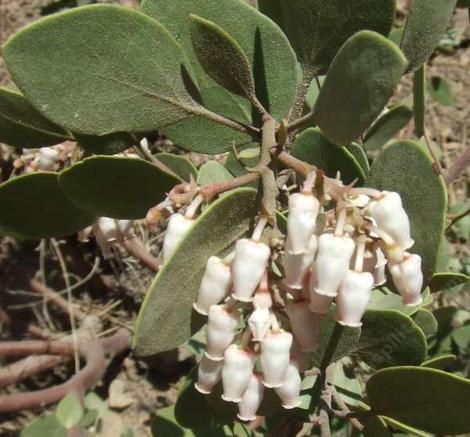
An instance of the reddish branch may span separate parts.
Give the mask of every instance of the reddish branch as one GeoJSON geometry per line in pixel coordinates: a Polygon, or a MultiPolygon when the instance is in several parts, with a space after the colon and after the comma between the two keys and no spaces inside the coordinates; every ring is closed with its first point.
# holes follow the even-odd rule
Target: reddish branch
{"type": "Polygon", "coordinates": [[[125,239],[122,241],[122,245],[128,252],[132,256],[140,261],[143,265],[147,267],[151,270],[155,272],[159,271],[161,265],[160,261],[149,253],[140,239],[136,238],[132,238],[130,239],[125,239]]]}
{"type": "MultiPolygon", "coordinates": [[[[86,363],[82,370],[64,383],[47,389],[31,392],[10,394],[0,397],[0,413],[14,412],[23,410],[40,408],[58,402],[69,393],[73,393],[82,398],[85,392],[99,381],[105,372],[108,356],[112,356],[122,353],[130,348],[131,340],[129,332],[123,329],[110,337],[102,339],[94,339],[87,341],[79,341],[79,353],[86,363]]],[[[1,352],[18,357],[19,353],[12,353],[12,347],[13,343],[21,349],[22,354],[35,354],[53,351],[67,355],[73,354],[73,340],[63,341],[54,342],[8,342],[2,344],[1,352]],[[23,343],[29,346],[30,350],[26,351],[23,343]]]]}

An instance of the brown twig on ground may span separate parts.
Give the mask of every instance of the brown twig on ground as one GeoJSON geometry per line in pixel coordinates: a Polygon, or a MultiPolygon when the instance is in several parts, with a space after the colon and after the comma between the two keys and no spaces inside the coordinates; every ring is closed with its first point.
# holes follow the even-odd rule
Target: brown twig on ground
{"type": "MultiPolygon", "coordinates": [[[[87,390],[96,384],[103,375],[106,369],[107,361],[107,356],[113,356],[121,353],[130,348],[131,342],[130,334],[127,330],[122,329],[112,336],[104,339],[94,339],[87,341],[80,341],[79,346],[79,353],[86,363],[82,369],[65,383],[49,388],[32,392],[10,394],[0,397],[0,413],[14,412],[25,410],[40,408],[58,402],[68,394],[73,393],[81,399],[87,390]]],[[[57,350],[65,353],[66,348],[68,347],[69,355],[73,354],[74,347],[72,339],[68,341],[62,341],[60,346],[56,343],[57,350]]],[[[39,350],[36,345],[30,344],[31,352],[39,350]]],[[[58,342],[49,342],[49,345],[53,344],[58,342]]]]}
{"type": "Polygon", "coordinates": [[[54,304],[67,315],[71,309],[74,313],[75,317],[80,320],[85,318],[86,314],[76,307],[71,307],[66,299],[65,299],[53,290],[47,287],[39,281],[34,278],[30,280],[30,286],[36,293],[40,294],[46,298],[46,299],[54,304]]]}
{"type": "Polygon", "coordinates": [[[446,173],[444,177],[446,185],[449,185],[455,181],[461,174],[470,164],[470,146],[467,146],[465,150],[461,156],[456,160],[446,173]]]}
{"type": "Polygon", "coordinates": [[[144,245],[140,239],[136,237],[129,239],[124,239],[121,244],[128,252],[132,256],[140,261],[143,265],[147,267],[154,272],[158,272],[160,268],[161,264],[159,260],[148,252],[144,245]]]}

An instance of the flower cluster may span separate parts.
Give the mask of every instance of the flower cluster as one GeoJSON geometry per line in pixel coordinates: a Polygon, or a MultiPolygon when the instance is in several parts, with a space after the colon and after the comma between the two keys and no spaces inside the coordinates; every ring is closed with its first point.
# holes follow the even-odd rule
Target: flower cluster
{"type": "MultiPolygon", "coordinates": [[[[253,420],[262,401],[264,388],[274,388],[286,409],[294,408],[300,405],[301,373],[309,369],[310,354],[319,347],[319,329],[321,320],[335,301],[337,322],[345,326],[360,327],[373,287],[386,283],[386,266],[396,288],[400,293],[406,306],[421,304],[422,273],[420,256],[406,252],[413,244],[410,234],[410,223],[398,193],[343,185],[339,180],[327,178],[320,172],[312,172],[305,181],[300,192],[289,195],[287,233],[283,251],[278,254],[262,239],[267,220],[261,217],[251,237],[238,240],[232,253],[223,258],[213,256],[208,260],[194,307],[195,311],[207,317],[206,337],[207,347],[198,369],[197,390],[205,394],[211,393],[217,383],[222,380],[224,401],[238,403],[240,420],[253,420]],[[284,272],[279,279],[271,267],[275,259],[279,255],[284,272]]],[[[176,214],[170,218],[167,234],[175,226],[179,239],[187,230],[186,220],[176,214]]],[[[165,238],[173,248],[174,237],[168,234],[165,238]]]]}

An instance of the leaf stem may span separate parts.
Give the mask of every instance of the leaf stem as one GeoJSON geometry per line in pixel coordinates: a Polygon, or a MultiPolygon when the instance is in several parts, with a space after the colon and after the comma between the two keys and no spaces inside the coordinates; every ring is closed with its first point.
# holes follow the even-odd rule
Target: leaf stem
{"type": "Polygon", "coordinates": [[[287,129],[288,132],[292,132],[307,126],[310,125],[313,120],[315,113],[314,115],[313,109],[306,114],[305,115],[294,120],[290,123],[288,124],[287,129]]]}
{"type": "Polygon", "coordinates": [[[294,157],[286,152],[282,152],[275,155],[276,159],[287,167],[292,169],[306,178],[310,174],[314,167],[294,157]]]}
{"type": "Polygon", "coordinates": [[[201,188],[200,193],[204,198],[205,200],[209,200],[215,196],[219,194],[230,190],[244,185],[255,181],[261,177],[258,173],[250,173],[231,180],[212,184],[206,185],[201,188]]]}

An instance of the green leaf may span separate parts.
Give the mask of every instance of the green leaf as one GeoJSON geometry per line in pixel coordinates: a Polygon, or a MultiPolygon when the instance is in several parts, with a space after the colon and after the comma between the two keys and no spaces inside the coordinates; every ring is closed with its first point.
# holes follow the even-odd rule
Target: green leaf
{"type": "Polygon", "coordinates": [[[456,4],[456,0],[413,0],[407,20],[401,45],[403,51],[409,61],[409,69],[416,70],[426,62],[439,43],[441,38],[445,31],[454,10],[456,4]]]}
{"type": "Polygon", "coordinates": [[[280,21],[297,54],[299,60],[305,70],[326,71],[329,65],[343,43],[356,32],[367,29],[388,35],[392,25],[395,9],[395,2],[391,0],[354,0],[346,2],[339,0],[279,0],[274,8],[269,1],[260,2],[260,11],[272,15],[273,19],[280,21]]]}
{"type": "Polygon", "coordinates": [[[175,418],[178,424],[186,428],[208,428],[214,426],[214,418],[208,405],[206,400],[206,396],[202,394],[195,389],[194,385],[197,380],[197,366],[184,379],[178,391],[178,396],[174,410],[175,418]]]}
{"type": "Polygon", "coordinates": [[[366,421],[363,432],[365,437],[392,437],[393,435],[387,426],[386,422],[379,416],[372,416],[366,421]]]}
{"type": "Polygon", "coordinates": [[[13,147],[24,148],[35,148],[57,144],[67,139],[72,139],[71,135],[41,115],[37,110],[33,108],[23,96],[4,88],[0,88],[0,141],[13,147]]]}
{"type": "Polygon", "coordinates": [[[470,324],[458,328],[454,331],[451,336],[453,341],[457,347],[458,353],[467,355],[470,350],[470,324]]]}
{"type": "Polygon", "coordinates": [[[349,183],[356,179],[362,184],[366,177],[361,166],[350,152],[344,147],[340,148],[329,142],[318,128],[308,128],[298,135],[295,140],[291,150],[292,156],[316,166],[325,171],[326,175],[330,177],[336,177],[337,172],[340,171],[343,182],[349,183]]]}
{"type": "Polygon", "coordinates": [[[347,150],[355,159],[360,166],[365,176],[366,176],[366,178],[370,171],[370,167],[368,158],[362,146],[354,142],[349,145],[345,146],[347,150]]]}
{"type": "Polygon", "coordinates": [[[370,129],[367,133],[364,140],[364,148],[369,151],[377,150],[384,145],[390,140],[402,129],[406,126],[413,116],[413,112],[405,105],[396,105],[379,118],[370,129]]]}
{"type": "Polygon", "coordinates": [[[175,155],[170,153],[159,153],[154,156],[183,180],[190,181],[191,175],[197,180],[198,171],[190,159],[179,155],[175,155]]]}
{"type": "Polygon", "coordinates": [[[414,314],[423,306],[427,305],[433,301],[429,294],[429,289],[425,289],[422,294],[423,300],[422,304],[414,306],[406,306],[403,304],[401,296],[394,293],[389,290],[383,288],[381,289],[374,289],[372,292],[371,299],[367,309],[378,310],[395,310],[409,316],[414,314]]]}
{"type": "Polygon", "coordinates": [[[455,355],[451,354],[445,354],[441,355],[435,356],[423,362],[421,366],[423,367],[436,368],[434,369],[444,370],[451,365],[457,361],[457,357],[455,355]]]}
{"type": "MultiPolygon", "coordinates": [[[[426,337],[431,337],[435,335],[438,329],[438,323],[432,312],[426,309],[421,308],[420,310],[416,312],[413,316],[413,320],[420,328],[423,332],[426,337]]],[[[410,362],[405,364],[411,364],[410,362]]]]}
{"type": "Polygon", "coordinates": [[[424,361],[427,351],[427,346],[425,337],[423,333],[411,318],[397,311],[378,311],[368,310],[363,317],[363,324],[359,341],[357,348],[357,355],[367,364],[373,368],[378,369],[400,365],[419,365],[424,361]]]}
{"type": "Polygon", "coordinates": [[[433,275],[429,284],[429,287],[432,293],[437,292],[447,292],[456,293],[462,290],[464,286],[468,284],[470,280],[469,276],[459,273],[447,272],[442,273],[436,273],[433,275]]]}
{"type": "Polygon", "coordinates": [[[314,110],[314,120],[331,142],[338,145],[348,144],[357,138],[375,119],[380,113],[393,93],[406,67],[406,59],[397,47],[385,37],[370,31],[361,31],[350,38],[341,48],[332,63],[330,69],[321,89],[314,110]]]}
{"type": "Polygon", "coordinates": [[[125,133],[115,133],[107,135],[101,136],[75,134],[75,136],[79,146],[83,148],[86,152],[99,155],[112,155],[120,153],[134,145],[136,143],[132,135],[125,133]]]}
{"type": "Polygon", "coordinates": [[[137,219],[145,217],[149,209],[163,200],[166,194],[175,184],[180,183],[177,179],[163,172],[154,165],[144,160],[133,158],[96,156],[81,161],[64,171],[60,174],[59,181],[61,187],[73,203],[98,217],[104,216],[119,219],[137,219]]]}
{"type": "Polygon", "coordinates": [[[419,69],[415,71],[413,78],[413,107],[415,126],[415,133],[418,138],[421,138],[425,133],[425,126],[426,104],[426,66],[422,65],[419,69]]]}
{"type": "Polygon", "coordinates": [[[226,167],[219,163],[215,161],[208,161],[200,167],[198,176],[197,181],[198,185],[202,186],[215,183],[228,181],[233,179],[233,177],[226,167]]]}
{"type": "MultiPolygon", "coordinates": [[[[217,113],[248,124],[259,124],[258,114],[253,119],[252,108],[250,102],[224,89],[206,74],[198,62],[192,46],[188,18],[190,14],[195,14],[213,22],[236,40],[248,58],[254,77],[257,96],[265,108],[277,119],[282,119],[289,113],[296,95],[298,79],[298,67],[296,57],[286,37],[275,23],[241,0],[174,0],[170,2],[166,0],[144,0],[141,5],[142,11],[162,22],[181,44],[188,55],[196,74],[203,102],[206,107],[217,113]]],[[[225,127],[216,125],[200,118],[183,121],[162,131],[182,148],[203,153],[216,154],[230,151],[233,145],[240,145],[251,141],[251,137],[231,130],[225,127]]]]}
{"type": "MultiPolygon", "coordinates": [[[[327,351],[330,340],[335,329],[336,326],[336,332],[341,325],[337,325],[335,319],[335,307],[333,307],[325,317],[320,322],[320,343],[318,348],[314,353],[314,365],[319,366],[327,351]]],[[[338,344],[330,361],[332,363],[339,360],[354,351],[359,340],[361,331],[360,328],[342,327],[342,329],[340,328],[338,344]]]]}
{"type": "Polygon", "coordinates": [[[178,347],[192,336],[193,330],[200,327],[200,320],[192,310],[192,304],[195,300],[208,258],[220,252],[247,231],[256,210],[256,190],[241,188],[230,192],[212,204],[198,219],[189,233],[180,244],[171,258],[165,264],[151,285],[138,316],[134,340],[135,353],[140,356],[147,356],[178,347]]]}
{"type": "Polygon", "coordinates": [[[450,435],[470,432],[470,423],[468,419],[468,413],[470,406],[470,381],[438,370],[421,367],[398,367],[378,371],[368,381],[366,387],[372,410],[379,414],[388,416],[404,423],[431,433],[450,435]]]}
{"type": "Polygon", "coordinates": [[[61,424],[58,420],[55,414],[45,415],[47,416],[38,417],[35,419],[21,432],[20,437],[66,437],[67,431],[61,424]]]}
{"type": "Polygon", "coordinates": [[[440,104],[444,106],[454,106],[454,99],[452,89],[450,83],[445,78],[438,76],[432,76],[428,82],[430,93],[434,100],[440,104]]]}
{"type": "Polygon", "coordinates": [[[432,437],[430,434],[412,427],[399,421],[393,419],[389,417],[381,416],[383,420],[395,430],[395,429],[403,432],[405,434],[398,433],[394,433],[394,435],[402,437],[408,437],[412,436],[423,437],[432,437]]]}
{"type": "Polygon", "coordinates": [[[57,407],[56,416],[58,420],[66,429],[70,429],[79,423],[84,411],[81,403],[77,396],[73,394],[69,394],[60,401],[57,407]]]}
{"type": "Polygon", "coordinates": [[[95,221],[95,217],[79,209],[67,198],[59,186],[57,173],[41,172],[20,176],[9,180],[0,185],[0,203],[2,207],[0,214],[0,233],[15,237],[32,239],[61,237],[72,234],[86,227],[95,221]]]}
{"type": "Polygon", "coordinates": [[[318,81],[316,80],[312,80],[308,89],[307,93],[305,97],[305,102],[306,106],[310,109],[313,109],[318,98],[319,93],[326,76],[319,76],[318,81]]]}
{"type": "Polygon", "coordinates": [[[346,368],[343,364],[336,366],[334,375],[333,376],[333,382],[337,391],[348,405],[353,406],[359,405],[361,403],[362,395],[362,391],[361,386],[358,380],[350,368],[346,368]]]}
{"type": "Polygon", "coordinates": [[[198,60],[208,75],[220,85],[233,93],[246,98],[252,102],[256,101],[255,85],[253,75],[249,61],[243,50],[234,38],[213,22],[205,19],[196,15],[190,15],[190,27],[192,44],[198,60]]]}
{"type": "Polygon", "coordinates": [[[175,40],[160,23],[136,11],[113,5],[93,5],[74,9],[47,17],[25,28],[16,34],[6,43],[3,53],[9,70],[15,82],[32,104],[54,122],[74,132],[93,135],[103,135],[119,132],[142,132],[154,130],[200,114],[202,110],[191,97],[186,88],[183,71],[188,66],[185,54],[175,40]],[[164,66],[159,64],[164,59],[164,66]]]}
{"type": "Polygon", "coordinates": [[[431,158],[419,143],[411,141],[400,141],[386,148],[373,163],[367,185],[381,190],[396,191],[401,195],[404,207],[408,214],[411,224],[411,235],[415,242],[410,251],[419,254],[422,258],[422,267],[424,278],[424,284],[428,283],[434,271],[436,263],[441,237],[444,231],[445,215],[447,208],[447,196],[445,184],[442,177],[436,175],[431,158]]]}

